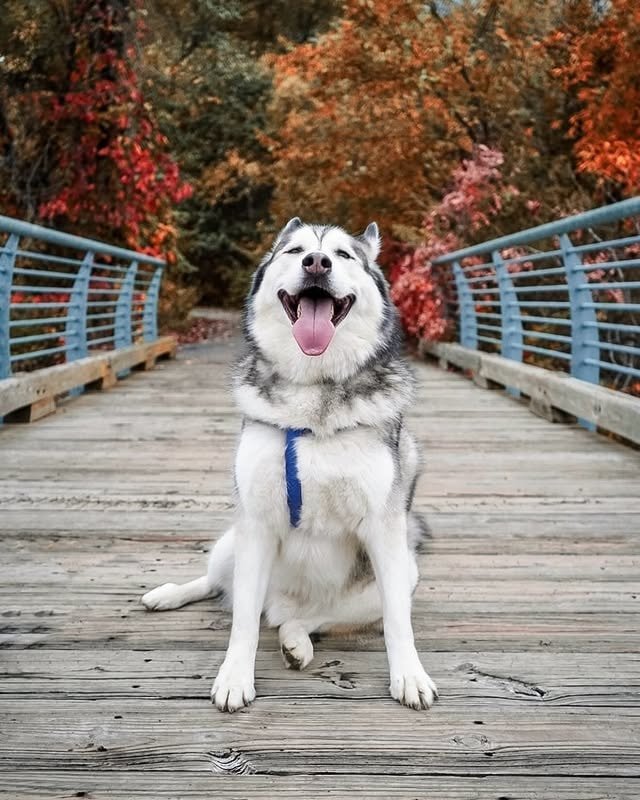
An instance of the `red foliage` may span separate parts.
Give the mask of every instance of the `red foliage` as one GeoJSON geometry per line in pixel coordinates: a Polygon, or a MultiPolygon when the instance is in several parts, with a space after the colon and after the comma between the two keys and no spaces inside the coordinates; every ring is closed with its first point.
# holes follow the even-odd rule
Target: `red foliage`
{"type": "Polygon", "coordinates": [[[445,288],[434,274],[431,262],[434,256],[428,248],[420,247],[406,254],[393,265],[391,296],[399,310],[404,327],[411,336],[439,340],[443,339],[450,330],[450,321],[446,318],[445,288]]]}
{"type": "Polygon", "coordinates": [[[166,138],[159,132],[150,108],[143,97],[134,63],[135,51],[132,46],[119,49],[112,45],[94,52],[89,44],[97,29],[100,33],[109,32],[114,12],[106,5],[89,4],[91,13],[83,15],[84,2],[80,0],[72,5],[77,16],[75,34],[77,45],[66,91],[57,96],[46,95],[34,98],[41,109],[42,124],[51,128],[53,137],[60,143],[58,150],[58,190],[39,207],[40,218],[101,231],[125,241],[128,246],[160,256],[171,244],[176,232],[171,223],[173,205],[191,196],[192,188],[180,178],[178,165],[168,153],[166,138]]]}
{"type": "Polygon", "coordinates": [[[70,293],[63,291],[52,293],[25,293],[20,291],[18,286],[18,290],[11,293],[10,301],[10,305],[26,303],[32,304],[51,303],[68,303],[70,299],[70,293]]]}
{"type": "Polygon", "coordinates": [[[424,220],[425,243],[413,249],[408,249],[392,261],[390,268],[391,295],[399,309],[404,327],[411,336],[440,340],[446,338],[452,331],[453,321],[448,315],[446,306],[447,282],[451,275],[449,266],[439,268],[433,265],[435,259],[462,246],[464,235],[484,228],[502,210],[502,198],[506,193],[517,194],[515,187],[503,184],[500,169],[504,158],[499,151],[480,145],[474,151],[473,158],[464,160],[452,173],[450,189],[424,220]]]}

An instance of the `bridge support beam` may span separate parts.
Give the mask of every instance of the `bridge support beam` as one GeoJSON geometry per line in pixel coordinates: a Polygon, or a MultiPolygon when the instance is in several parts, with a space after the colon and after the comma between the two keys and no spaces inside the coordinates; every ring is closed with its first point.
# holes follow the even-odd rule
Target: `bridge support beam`
{"type": "MultiPolygon", "coordinates": [[[[423,339],[420,348],[420,352],[478,374],[505,387],[512,386],[536,402],[529,409],[538,414],[538,409],[545,407],[560,411],[572,417],[585,419],[636,444],[640,444],[640,404],[635,397],[574,378],[564,373],[556,372],[532,365],[519,363],[493,354],[468,349],[453,343],[430,342],[423,339]]],[[[558,413],[553,421],[564,421],[567,417],[558,413]]]]}
{"type": "Polygon", "coordinates": [[[127,373],[138,365],[155,363],[159,358],[174,358],[178,342],[172,337],[163,337],[149,343],[139,343],[129,347],[103,353],[8,378],[0,383],[0,417],[5,417],[6,421],[29,422],[55,410],[55,401],[58,396],[68,393],[76,387],[85,387],[93,389],[108,389],[116,383],[116,376],[127,373]]]}

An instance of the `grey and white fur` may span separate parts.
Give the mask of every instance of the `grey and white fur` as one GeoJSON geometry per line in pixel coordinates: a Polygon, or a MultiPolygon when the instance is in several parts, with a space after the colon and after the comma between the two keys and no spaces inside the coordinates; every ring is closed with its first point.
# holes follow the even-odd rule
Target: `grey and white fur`
{"type": "Polygon", "coordinates": [[[285,226],[256,271],[245,310],[246,350],[235,371],[234,395],[244,419],[235,459],[237,506],[234,524],[212,547],[207,575],[183,585],[165,584],[143,595],[142,602],[150,610],[168,610],[223,592],[233,605],[233,619],[228,649],[211,691],[212,702],[222,711],[234,711],[255,700],[254,671],[261,615],[277,629],[285,666],[302,670],[314,657],[311,632],[368,626],[383,620],[392,697],[414,709],[429,708],[437,696],[436,686],[423,668],[415,646],[411,620],[411,599],[418,580],[415,552],[426,529],[411,507],[420,461],[416,444],[403,422],[415,392],[412,372],[401,356],[402,335],[384,276],[376,263],[380,246],[377,226],[373,222],[361,236],[352,236],[339,227],[308,225],[295,218],[285,226]],[[299,526],[290,525],[284,469],[285,429],[307,429],[296,442],[298,474],[303,491],[299,526]]]}

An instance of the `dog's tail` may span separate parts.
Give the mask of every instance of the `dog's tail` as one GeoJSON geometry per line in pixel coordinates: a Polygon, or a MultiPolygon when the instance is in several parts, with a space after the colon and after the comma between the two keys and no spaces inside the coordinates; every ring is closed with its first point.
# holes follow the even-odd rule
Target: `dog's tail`
{"type": "Polygon", "coordinates": [[[408,516],[408,528],[407,532],[409,547],[416,552],[424,552],[426,548],[426,542],[432,538],[432,534],[424,515],[416,511],[411,511],[408,516]]]}

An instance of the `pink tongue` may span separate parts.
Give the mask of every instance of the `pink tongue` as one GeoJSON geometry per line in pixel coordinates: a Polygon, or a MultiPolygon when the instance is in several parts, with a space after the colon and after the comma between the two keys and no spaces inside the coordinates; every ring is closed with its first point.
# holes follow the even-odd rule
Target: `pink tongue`
{"type": "Polygon", "coordinates": [[[333,312],[333,302],[329,297],[318,300],[302,296],[299,303],[299,309],[300,315],[294,324],[292,329],[294,337],[302,351],[308,355],[319,355],[324,352],[332,340],[335,330],[332,320],[333,312]]]}

